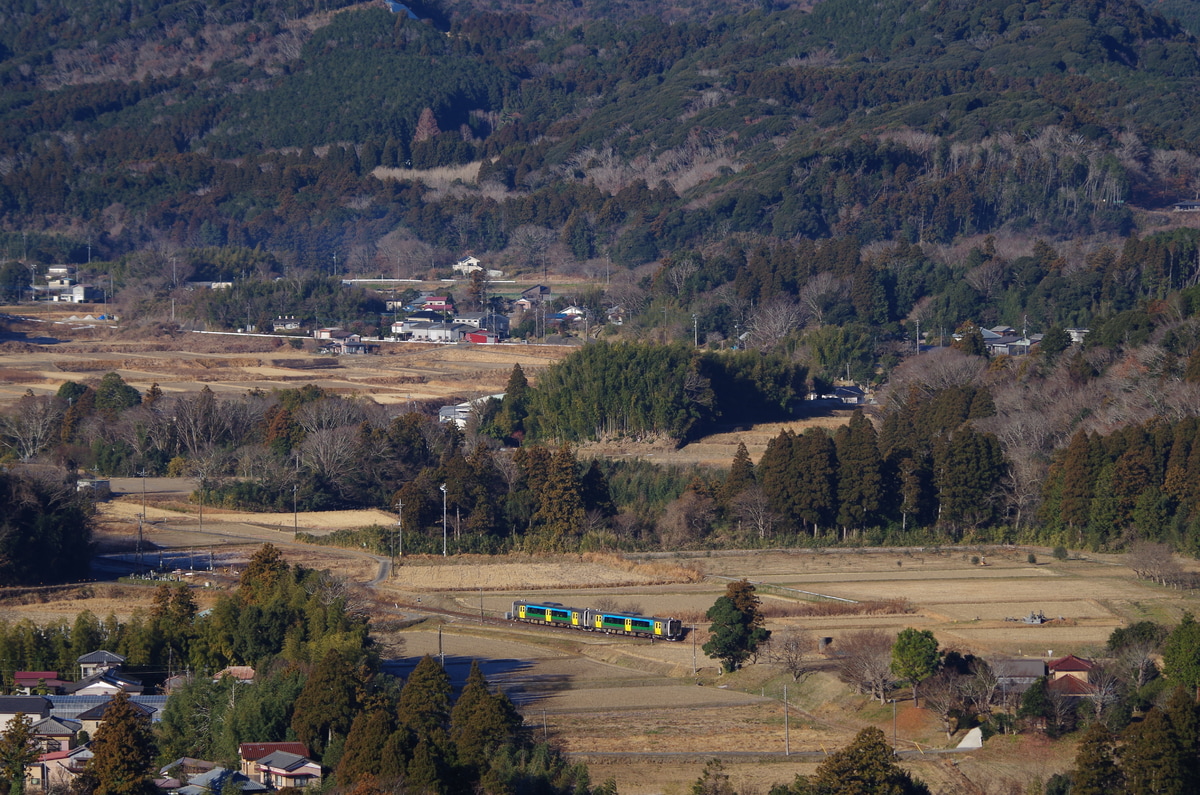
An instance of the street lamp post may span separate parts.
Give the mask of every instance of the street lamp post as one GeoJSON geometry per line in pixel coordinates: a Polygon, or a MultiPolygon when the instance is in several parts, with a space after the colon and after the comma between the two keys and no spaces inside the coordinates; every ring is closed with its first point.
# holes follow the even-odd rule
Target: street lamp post
{"type": "Polygon", "coordinates": [[[443,556],[447,557],[447,514],[446,505],[447,491],[446,484],[442,483],[440,487],[443,497],[443,556]]]}

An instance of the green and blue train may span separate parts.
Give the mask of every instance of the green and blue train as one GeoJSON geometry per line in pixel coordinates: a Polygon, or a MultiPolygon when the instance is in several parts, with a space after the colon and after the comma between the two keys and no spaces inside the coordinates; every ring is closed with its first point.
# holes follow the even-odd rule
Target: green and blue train
{"type": "Polygon", "coordinates": [[[589,631],[673,640],[681,640],[684,636],[682,624],[678,619],[636,615],[585,608],[581,609],[570,607],[554,602],[537,603],[520,600],[514,602],[509,617],[514,621],[589,631]]]}

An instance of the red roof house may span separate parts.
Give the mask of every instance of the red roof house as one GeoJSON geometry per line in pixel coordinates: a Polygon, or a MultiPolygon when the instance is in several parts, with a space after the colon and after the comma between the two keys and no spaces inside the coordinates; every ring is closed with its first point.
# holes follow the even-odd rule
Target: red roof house
{"type": "Polygon", "coordinates": [[[256,781],[262,781],[259,777],[256,763],[261,759],[277,751],[282,751],[304,757],[308,757],[308,749],[303,743],[295,741],[282,741],[280,742],[244,743],[239,744],[239,754],[241,762],[241,772],[248,777],[256,781]]]}
{"type": "Polygon", "coordinates": [[[1084,682],[1089,682],[1089,672],[1095,667],[1095,663],[1088,660],[1071,655],[1047,662],[1047,669],[1055,680],[1069,675],[1084,682]]]}

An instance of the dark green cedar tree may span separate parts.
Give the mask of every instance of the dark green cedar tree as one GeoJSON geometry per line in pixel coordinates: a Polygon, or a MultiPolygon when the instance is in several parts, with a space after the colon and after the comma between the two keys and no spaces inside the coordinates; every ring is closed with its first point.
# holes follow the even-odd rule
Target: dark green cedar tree
{"type": "Polygon", "coordinates": [[[91,744],[93,756],[87,763],[85,775],[94,785],[94,795],[150,795],[156,791],[151,775],[151,763],[155,754],[154,740],[148,715],[137,709],[126,693],[120,692],[111,697],[91,744]]]}

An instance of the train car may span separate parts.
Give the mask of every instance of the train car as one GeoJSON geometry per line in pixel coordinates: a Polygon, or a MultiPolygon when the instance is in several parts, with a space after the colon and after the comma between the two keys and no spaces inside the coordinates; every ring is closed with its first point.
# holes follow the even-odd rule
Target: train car
{"type": "Polygon", "coordinates": [[[512,611],[509,616],[512,620],[536,624],[610,633],[679,641],[683,636],[682,624],[678,619],[636,615],[569,607],[556,602],[536,603],[519,600],[513,602],[512,611]]]}
{"type": "Polygon", "coordinates": [[[531,603],[523,601],[515,601],[513,605],[512,616],[514,620],[557,626],[580,628],[586,627],[586,610],[582,610],[564,606],[557,602],[537,603],[531,603]]]}
{"type": "Polygon", "coordinates": [[[680,640],[683,636],[681,623],[678,619],[615,613],[588,609],[587,614],[588,627],[594,630],[606,632],[672,640],[680,640]]]}

